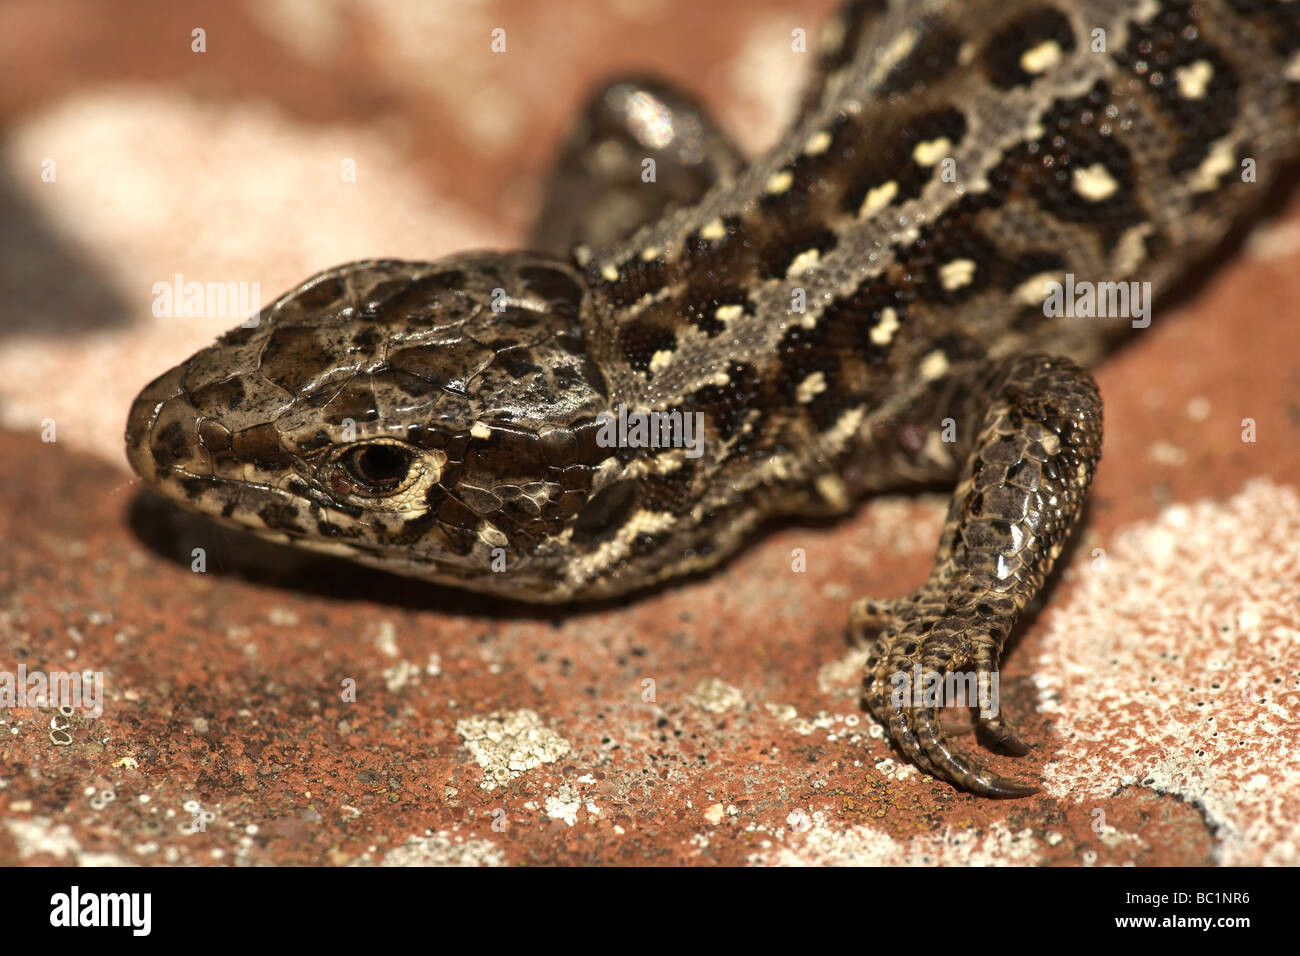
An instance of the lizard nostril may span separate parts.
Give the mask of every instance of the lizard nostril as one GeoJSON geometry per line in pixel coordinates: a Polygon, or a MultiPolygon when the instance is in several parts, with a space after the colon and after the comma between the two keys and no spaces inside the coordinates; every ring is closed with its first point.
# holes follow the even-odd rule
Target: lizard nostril
{"type": "Polygon", "coordinates": [[[155,404],[141,397],[134,402],[128,418],[125,437],[127,458],[133,470],[142,477],[148,479],[154,475],[154,464],[148,446],[148,435],[154,412],[155,404]]]}
{"type": "Polygon", "coordinates": [[[143,478],[152,479],[157,475],[159,467],[154,448],[157,438],[155,432],[165,407],[180,396],[184,369],[173,368],[144,387],[133,403],[127,421],[125,435],[128,460],[134,470],[143,478]]]}

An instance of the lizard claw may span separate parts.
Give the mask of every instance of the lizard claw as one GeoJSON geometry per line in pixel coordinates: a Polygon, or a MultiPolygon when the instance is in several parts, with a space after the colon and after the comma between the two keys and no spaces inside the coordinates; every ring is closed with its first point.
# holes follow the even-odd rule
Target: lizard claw
{"type": "MultiPolygon", "coordinates": [[[[972,652],[952,653],[953,629],[934,626],[946,616],[942,610],[925,607],[921,601],[896,602],[893,606],[913,609],[912,620],[899,629],[888,617],[889,602],[861,602],[855,609],[857,622],[867,639],[874,638],[867,663],[864,696],[869,710],[887,727],[894,743],[913,764],[930,774],[981,796],[1003,798],[1022,797],[1038,791],[1038,784],[1000,775],[953,747],[940,723],[939,702],[916,700],[910,682],[917,670],[937,675],[943,687],[961,659],[974,659],[976,681],[992,673],[993,649],[977,638],[972,652]],[[899,682],[899,674],[909,679],[899,682]]],[[[980,717],[978,724],[999,746],[1020,757],[1030,750],[1000,713],[980,717]]]]}
{"type": "Polygon", "coordinates": [[[1030,751],[1031,747],[1021,739],[1017,732],[1009,725],[1001,713],[981,719],[977,728],[988,734],[994,742],[1015,756],[1024,756],[1030,751]]]}
{"type": "Polygon", "coordinates": [[[936,707],[925,707],[916,710],[917,737],[931,764],[939,768],[941,776],[981,796],[996,797],[1020,797],[1035,793],[1039,788],[1036,784],[996,774],[951,746],[938,724],[936,707]]]}

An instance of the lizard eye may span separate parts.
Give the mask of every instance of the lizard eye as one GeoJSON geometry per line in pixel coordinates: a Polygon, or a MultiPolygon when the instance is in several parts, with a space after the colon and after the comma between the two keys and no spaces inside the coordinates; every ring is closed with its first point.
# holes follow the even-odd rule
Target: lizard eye
{"type": "Polygon", "coordinates": [[[379,495],[391,493],[400,489],[405,483],[410,472],[414,457],[411,451],[396,443],[384,442],[363,444],[347,450],[340,459],[350,481],[363,493],[379,495]]]}

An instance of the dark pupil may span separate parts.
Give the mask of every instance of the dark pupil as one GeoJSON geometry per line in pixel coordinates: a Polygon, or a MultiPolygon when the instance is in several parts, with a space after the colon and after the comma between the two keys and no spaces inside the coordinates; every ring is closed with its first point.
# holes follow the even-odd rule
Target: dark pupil
{"type": "Polygon", "coordinates": [[[378,483],[390,482],[399,480],[405,476],[409,466],[406,452],[398,447],[387,445],[370,446],[362,452],[357,460],[360,473],[367,480],[378,483]]]}

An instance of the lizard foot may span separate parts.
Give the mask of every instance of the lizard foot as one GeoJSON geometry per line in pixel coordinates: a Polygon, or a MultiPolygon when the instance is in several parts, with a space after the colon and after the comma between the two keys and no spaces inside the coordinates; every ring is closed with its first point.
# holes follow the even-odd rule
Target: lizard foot
{"type": "Polygon", "coordinates": [[[953,746],[940,722],[946,707],[978,707],[977,729],[1010,753],[1021,757],[1030,750],[998,710],[996,659],[1003,640],[996,608],[983,602],[973,606],[956,606],[923,591],[909,597],[888,602],[865,599],[854,604],[851,615],[853,635],[870,646],[864,681],[864,699],[871,712],[888,730],[893,741],[912,762],[925,771],[979,795],[991,797],[1023,797],[1039,790],[1036,784],[997,774],[953,746]]]}

